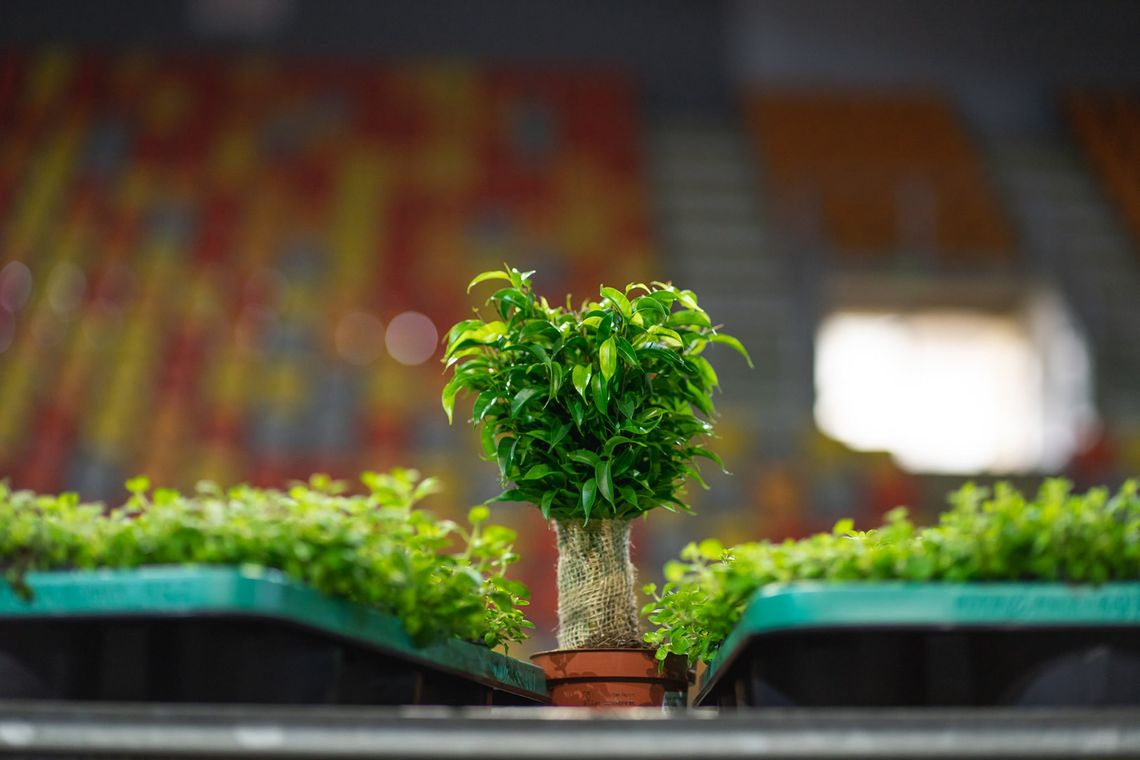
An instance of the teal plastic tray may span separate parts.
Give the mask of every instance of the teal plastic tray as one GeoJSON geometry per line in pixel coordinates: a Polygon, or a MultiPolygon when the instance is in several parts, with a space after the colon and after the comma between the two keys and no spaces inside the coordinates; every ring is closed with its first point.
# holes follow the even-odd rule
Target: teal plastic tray
{"type": "Polygon", "coordinates": [[[158,566],[132,570],[32,572],[25,577],[34,595],[30,602],[19,598],[7,583],[0,581],[0,618],[46,618],[229,615],[274,619],[321,631],[391,653],[426,667],[456,673],[538,701],[548,700],[544,674],[539,667],[467,642],[452,640],[417,648],[396,617],[327,596],[294,581],[280,571],[251,567],[172,567],[158,566]]]}
{"type": "Polygon", "coordinates": [[[770,585],[759,591],[707,670],[703,682],[707,686],[736,659],[752,638],[779,631],[882,627],[1059,627],[1140,626],[1140,582],[1115,583],[1093,586],[1052,583],[946,583],[858,582],[840,583],[802,582],[770,585]]]}

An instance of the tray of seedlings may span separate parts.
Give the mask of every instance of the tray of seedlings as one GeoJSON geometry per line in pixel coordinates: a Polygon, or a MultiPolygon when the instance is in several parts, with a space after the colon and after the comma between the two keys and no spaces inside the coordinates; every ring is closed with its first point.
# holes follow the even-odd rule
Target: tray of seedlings
{"type": "Polygon", "coordinates": [[[706,706],[1040,706],[1140,705],[1140,499],[1132,481],[1113,494],[1102,487],[1077,495],[1064,480],[1050,480],[1031,498],[1002,483],[992,490],[967,485],[951,496],[951,507],[932,528],[917,529],[902,509],[891,512],[885,525],[873,531],[856,531],[848,519],[831,532],[796,541],[747,544],[726,549],[713,539],[692,546],[666,568],[667,583],[646,610],[657,627],[648,637],[665,651],[686,655],[706,666],[696,704],[706,706]]]}
{"type": "Polygon", "coordinates": [[[543,704],[549,701],[541,669],[494,650],[524,638],[526,589],[504,575],[513,559],[513,531],[487,523],[486,508],[473,508],[466,526],[434,518],[415,506],[436,484],[410,471],[363,475],[364,493],[349,495],[342,484],[319,476],[285,491],[239,487],[224,491],[205,483],[189,496],[132,480],[128,503],[114,509],[83,503],[73,494],[46,496],[0,486],[0,558],[7,582],[0,586],[0,698],[172,702],[405,705],[543,704]]]}

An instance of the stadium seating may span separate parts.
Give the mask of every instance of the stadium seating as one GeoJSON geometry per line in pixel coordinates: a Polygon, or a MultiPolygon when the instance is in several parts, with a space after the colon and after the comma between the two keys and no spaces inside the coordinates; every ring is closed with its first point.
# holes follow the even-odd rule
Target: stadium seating
{"type": "Polygon", "coordinates": [[[777,208],[791,224],[819,229],[825,243],[843,259],[881,261],[919,253],[945,265],[1000,263],[1012,259],[1015,249],[1012,233],[986,175],[982,161],[947,100],[931,95],[766,90],[746,96],[745,103],[758,154],[777,208]]]}
{"type": "Polygon", "coordinates": [[[542,259],[538,288],[548,294],[596,295],[599,279],[623,284],[649,275],[652,252],[639,152],[636,101],[631,83],[610,71],[537,72],[457,63],[402,65],[296,59],[83,53],[45,49],[0,57],[0,325],[0,475],[38,489],[79,488],[86,496],[116,498],[123,478],[143,471],[159,484],[187,487],[200,478],[275,484],[322,469],[346,477],[362,469],[419,462],[440,444],[438,393],[444,381],[437,361],[401,365],[389,352],[393,335],[384,329],[402,312],[420,312],[440,332],[467,312],[466,281],[479,270],[542,259]]]}
{"type": "Polygon", "coordinates": [[[1108,195],[1115,204],[1135,240],[1140,244],[1140,95],[1133,93],[1099,93],[1086,92],[1069,94],[1065,99],[1065,106],[1074,134],[1100,177],[1108,195]]]}

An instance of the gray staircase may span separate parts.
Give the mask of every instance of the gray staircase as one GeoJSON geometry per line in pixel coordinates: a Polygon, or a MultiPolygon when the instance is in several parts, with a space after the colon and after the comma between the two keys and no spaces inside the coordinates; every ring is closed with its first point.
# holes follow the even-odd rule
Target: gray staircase
{"type": "Polygon", "coordinates": [[[1140,401],[1136,392],[1140,385],[1140,256],[1094,177],[1069,145],[1040,137],[1033,140],[995,140],[989,147],[990,161],[1021,234],[1024,250],[1031,267],[1066,295],[1089,335],[1095,360],[1098,401],[1103,415],[1118,425],[1140,428],[1140,401]]]}
{"type": "Polygon", "coordinates": [[[811,403],[810,344],[794,326],[804,324],[788,262],[771,246],[763,213],[764,203],[758,184],[757,165],[737,123],[682,118],[659,118],[649,136],[648,155],[654,206],[666,270],[674,284],[694,290],[713,319],[744,343],[757,366],[751,371],[732,351],[719,350],[715,363],[724,390],[717,402],[720,410],[759,441],[766,454],[779,454],[794,445],[805,426],[811,403]]]}

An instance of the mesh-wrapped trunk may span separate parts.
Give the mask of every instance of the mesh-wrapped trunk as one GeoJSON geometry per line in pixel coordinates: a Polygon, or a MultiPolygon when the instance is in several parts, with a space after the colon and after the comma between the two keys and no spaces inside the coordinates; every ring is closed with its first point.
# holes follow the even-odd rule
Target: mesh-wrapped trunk
{"type": "Polygon", "coordinates": [[[629,520],[591,520],[586,524],[574,519],[554,521],[559,553],[558,571],[559,615],[559,648],[610,648],[643,647],[635,595],[636,573],[630,558],[630,534],[631,524],[629,520]]]}

